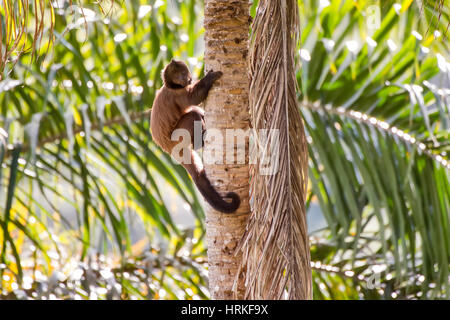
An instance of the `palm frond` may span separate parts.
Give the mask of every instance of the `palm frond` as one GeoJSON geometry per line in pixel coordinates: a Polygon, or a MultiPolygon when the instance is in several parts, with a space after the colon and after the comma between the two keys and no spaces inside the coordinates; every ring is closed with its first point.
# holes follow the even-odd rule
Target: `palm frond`
{"type": "MultiPolygon", "coordinates": [[[[51,277],[50,269],[64,272],[65,266],[90,261],[95,256],[107,255],[114,258],[116,267],[126,263],[126,259],[137,260],[136,277],[146,273],[145,279],[137,278],[123,279],[126,267],[117,271],[113,279],[121,285],[123,297],[158,298],[159,285],[166,298],[206,297],[204,263],[194,264],[204,256],[202,220],[204,215],[200,200],[187,173],[160,151],[152,141],[149,131],[148,109],[154,96],[163,64],[175,55],[188,59],[202,51],[196,46],[201,36],[201,22],[194,19],[201,9],[195,0],[172,6],[150,7],[133,2],[125,3],[119,14],[109,16],[85,9],[89,19],[77,26],[70,24],[73,17],[55,9],[54,42],[53,50],[39,63],[31,63],[25,54],[0,84],[0,189],[6,189],[15,173],[15,191],[11,196],[11,208],[6,230],[0,226],[0,243],[6,247],[0,269],[9,281],[0,281],[1,292],[16,292],[10,285],[31,277],[36,281],[31,269],[21,267],[33,264],[47,280],[51,277]],[[138,259],[153,260],[154,268],[148,273],[138,259]],[[20,150],[14,144],[17,140],[24,145],[20,150]],[[173,37],[186,39],[175,43],[173,37]],[[142,244],[136,254],[136,243],[142,244]],[[187,225],[179,225],[180,221],[188,221],[187,225]],[[144,283],[153,284],[150,290],[144,283]],[[80,41],[80,33],[86,36],[80,41]],[[23,277],[18,271],[24,269],[23,277]]],[[[6,194],[0,191],[0,219],[7,208],[6,194]]],[[[54,289],[38,293],[34,287],[29,289],[39,297],[55,294],[54,289]]],[[[202,72],[195,60],[192,65],[196,73],[202,72]]],[[[89,264],[81,268],[85,274],[91,272],[89,264]]],[[[100,278],[93,286],[107,286],[100,278]]],[[[57,297],[74,296],[65,292],[57,297]]]]}
{"type": "MultiPolygon", "coordinates": [[[[326,228],[311,235],[320,243],[313,245],[312,254],[313,266],[322,263],[329,269],[315,268],[314,277],[315,298],[328,297],[332,289],[327,281],[344,281],[342,274],[352,274],[355,287],[360,287],[359,297],[375,298],[448,297],[448,233],[449,163],[448,159],[450,84],[446,58],[447,49],[441,50],[442,37],[427,34],[418,21],[417,9],[407,1],[397,5],[384,3],[380,27],[372,34],[361,33],[360,23],[366,19],[365,12],[349,1],[337,12],[340,1],[333,1],[319,10],[309,7],[302,10],[304,23],[300,53],[302,64],[298,78],[302,90],[299,98],[309,137],[311,192],[308,197],[310,219],[317,218],[311,209],[319,207],[326,223],[326,228]],[[315,249],[320,244],[332,248],[325,257],[315,249]],[[378,284],[370,289],[365,280],[378,278],[378,284]],[[335,268],[344,272],[325,275],[335,268]]],[[[305,6],[314,5],[314,1],[304,1],[305,6]]]]}

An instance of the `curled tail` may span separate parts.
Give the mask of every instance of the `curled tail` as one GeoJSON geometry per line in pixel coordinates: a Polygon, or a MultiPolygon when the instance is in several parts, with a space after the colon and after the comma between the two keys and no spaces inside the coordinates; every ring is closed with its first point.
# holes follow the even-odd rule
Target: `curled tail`
{"type": "Polygon", "coordinates": [[[238,195],[234,192],[229,192],[223,197],[216,191],[214,187],[211,183],[207,176],[200,158],[195,151],[191,150],[191,164],[182,164],[188,172],[192,178],[196,185],[198,189],[205,199],[215,210],[225,213],[232,213],[237,210],[240,205],[240,199],[238,195]],[[225,199],[230,199],[231,202],[226,201],[225,199]]]}

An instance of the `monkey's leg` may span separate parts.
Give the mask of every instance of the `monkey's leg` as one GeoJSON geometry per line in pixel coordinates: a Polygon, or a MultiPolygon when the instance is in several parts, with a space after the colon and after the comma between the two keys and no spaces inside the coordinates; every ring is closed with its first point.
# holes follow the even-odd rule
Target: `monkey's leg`
{"type": "Polygon", "coordinates": [[[193,111],[200,114],[202,118],[203,119],[204,119],[204,115],[205,111],[200,107],[196,106],[191,106],[189,112],[193,111]]]}
{"type": "Polygon", "coordinates": [[[204,143],[203,139],[205,130],[205,124],[202,110],[193,109],[193,110],[187,113],[181,117],[177,124],[176,129],[184,129],[188,131],[190,135],[192,144],[195,150],[203,147],[204,143]],[[195,127],[196,121],[198,128],[196,133],[195,127]],[[196,137],[195,134],[200,135],[201,133],[201,137],[199,136],[196,137]]]}

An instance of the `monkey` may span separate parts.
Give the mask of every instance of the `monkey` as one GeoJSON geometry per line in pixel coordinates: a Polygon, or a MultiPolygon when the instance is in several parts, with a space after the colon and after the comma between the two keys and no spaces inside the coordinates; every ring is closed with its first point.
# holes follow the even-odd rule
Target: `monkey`
{"type": "Polygon", "coordinates": [[[171,155],[174,148],[180,141],[172,140],[172,133],[177,129],[185,129],[190,133],[191,141],[188,149],[190,153],[190,163],[181,163],[193,180],[198,189],[205,199],[214,209],[223,213],[234,213],[240,205],[240,197],[234,192],[229,192],[223,197],[218,193],[206,175],[201,158],[195,150],[203,147],[203,134],[205,133],[204,110],[198,106],[202,102],[206,99],[213,83],[224,74],[220,71],[210,71],[201,79],[192,84],[192,77],[188,67],[184,62],[172,59],[168,65],[163,69],[162,74],[163,85],[161,89],[157,91],[152,107],[150,119],[150,129],[153,141],[164,151],[171,155]],[[202,135],[201,146],[196,146],[194,142],[194,122],[201,123],[202,135]]]}

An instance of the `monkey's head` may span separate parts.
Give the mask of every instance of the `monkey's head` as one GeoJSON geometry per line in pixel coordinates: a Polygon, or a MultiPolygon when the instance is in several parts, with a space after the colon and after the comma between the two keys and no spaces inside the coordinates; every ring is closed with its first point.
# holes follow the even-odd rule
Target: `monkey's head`
{"type": "Polygon", "coordinates": [[[183,88],[189,85],[192,81],[192,77],[189,70],[187,66],[184,62],[172,59],[170,63],[164,68],[163,73],[163,79],[164,83],[167,87],[176,89],[177,88],[183,88]]]}

